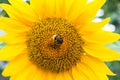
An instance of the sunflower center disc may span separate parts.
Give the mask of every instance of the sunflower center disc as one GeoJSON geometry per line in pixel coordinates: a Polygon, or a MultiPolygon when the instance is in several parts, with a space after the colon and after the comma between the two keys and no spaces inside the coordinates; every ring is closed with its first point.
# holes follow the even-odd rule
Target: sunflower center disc
{"type": "Polygon", "coordinates": [[[81,46],[83,44],[83,40],[82,42],[80,35],[78,35],[73,25],[68,22],[67,20],[59,18],[48,18],[40,20],[38,24],[31,29],[28,33],[27,38],[27,46],[29,54],[30,61],[37,65],[40,69],[49,71],[58,73],[64,71],[70,70],[73,65],[74,67],[79,60],[80,62],[80,55],[84,53],[84,51],[81,46]]]}

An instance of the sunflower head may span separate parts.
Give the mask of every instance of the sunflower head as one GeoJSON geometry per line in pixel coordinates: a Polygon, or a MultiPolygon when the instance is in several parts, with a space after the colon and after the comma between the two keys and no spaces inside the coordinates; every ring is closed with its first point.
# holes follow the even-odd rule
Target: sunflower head
{"type": "Polygon", "coordinates": [[[42,68],[46,70],[49,70],[53,72],[59,72],[68,70],[72,68],[72,66],[75,66],[76,64],[80,59],[80,55],[81,55],[86,52],[81,47],[83,42],[80,36],[76,31],[74,28],[73,24],[67,22],[67,20],[59,18],[47,18],[42,20],[28,32],[27,39],[27,46],[29,54],[30,60],[38,65],[38,67],[42,68]]]}
{"type": "Polygon", "coordinates": [[[113,42],[120,39],[120,35],[102,30],[102,28],[105,24],[109,22],[110,19],[108,18],[100,22],[96,23],[92,21],[94,18],[97,12],[100,8],[105,2],[105,0],[93,0],[91,3],[86,0],[30,0],[30,4],[27,3],[21,0],[9,0],[10,4],[0,4],[1,7],[8,13],[9,17],[0,17],[0,29],[3,29],[7,34],[0,37],[0,42],[5,42],[8,44],[0,50],[0,60],[4,60],[9,61],[8,65],[5,69],[2,74],[5,76],[10,76],[10,80],[67,80],[97,80],[95,79],[104,80],[108,80],[107,75],[115,75],[108,68],[103,62],[109,61],[116,60],[120,58],[120,54],[106,47],[105,45],[113,42]]]}

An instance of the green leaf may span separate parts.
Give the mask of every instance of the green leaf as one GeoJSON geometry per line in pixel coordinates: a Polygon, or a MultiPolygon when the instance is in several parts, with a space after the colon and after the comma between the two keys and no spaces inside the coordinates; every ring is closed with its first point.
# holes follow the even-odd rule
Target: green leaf
{"type": "Polygon", "coordinates": [[[1,43],[0,44],[0,49],[6,45],[7,44],[3,42],[1,43]]]}
{"type": "Polygon", "coordinates": [[[117,41],[113,43],[108,45],[107,46],[112,49],[115,50],[120,53],[120,41],[117,41]]]}

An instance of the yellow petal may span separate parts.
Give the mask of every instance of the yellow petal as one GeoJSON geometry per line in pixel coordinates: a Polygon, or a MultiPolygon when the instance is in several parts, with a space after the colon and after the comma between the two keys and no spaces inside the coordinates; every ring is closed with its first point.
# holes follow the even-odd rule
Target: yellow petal
{"type": "Polygon", "coordinates": [[[59,73],[56,78],[56,80],[65,80],[64,77],[63,73],[59,73]]]}
{"type": "Polygon", "coordinates": [[[103,62],[93,57],[84,55],[85,56],[81,56],[81,62],[84,63],[84,64],[92,69],[94,73],[97,77],[99,80],[109,80],[107,76],[107,74],[112,75],[116,75],[112,73],[103,62]]]}
{"type": "Polygon", "coordinates": [[[38,68],[34,77],[32,80],[46,80],[47,74],[47,73],[41,70],[39,69],[41,68],[38,68]]]}
{"type": "MultiPolygon", "coordinates": [[[[35,22],[36,20],[36,16],[34,12],[30,7],[29,4],[28,4],[22,0],[9,0],[9,1],[16,11],[20,12],[20,15],[24,16],[26,19],[32,21],[30,22],[35,22]]],[[[21,18],[22,18],[22,17],[21,16],[21,18]]]]}
{"type": "Polygon", "coordinates": [[[8,18],[2,17],[0,19],[0,29],[1,29],[8,33],[15,33],[13,34],[20,33],[21,34],[22,33],[30,30],[30,27],[27,26],[23,24],[16,20],[8,18]]]}
{"type": "Polygon", "coordinates": [[[86,56],[81,56],[81,62],[85,63],[87,65],[88,63],[88,66],[92,68],[96,73],[96,74],[103,75],[101,74],[106,75],[115,75],[115,74],[111,72],[109,68],[108,68],[104,62],[94,57],[85,55],[86,56]]]}
{"type": "MultiPolygon", "coordinates": [[[[89,79],[82,79],[85,80],[97,80],[95,79],[100,80],[108,80],[107,76],[103,74],[99,75],[97,75],[101,73],[95,71],[93,68],[89,67],[89,64],[86,64],[82,62],[80,63],[78,63],[77,67],[79,72],[82,71],[80,72],[84,72],[82,73],[89,79]]],[[[102,69],[101,67],[100,71],[102,69]]],[[[100,66],[99,64],[98,66],[100,66]]],[[[95,67],[97,67],[96,65],[95,67]]],[[[79,77],[81,77],[80,75],[79,77]]]]}
{"type": "Polygon", "coordinates": [[[8,45],[4,46],[1,50],[0,48],[0,60],[10,60],[14,58],[16,56],[22,53],[26,47],[24,44],[19,44],[21,45],[8,45]]]}
{"type": "Polygon", "coordinates": [[[72,70],[72,75],[74,80],[90,80],[90,78],[88,78],[86,74],[84,74],[80,69],[79,71],[77,67],[73,67],[72,70]]]}
{"type": "MultiPolygon", "coordinates": [[[[62,18],[60,17],[65,18],[65,1],[67,0],[56,0],[56,17],[59,17],[62,18]]],[[[70,0],[70,1],[71,1],[72,0],[70,0]]],[[[69,3],[69,2],[68,1],[68,3],[69,3]]]]}
{"type": "Polygon", "coordinates": [[[86,53],[99,59],[103,61],[107,61],[118,60],[120,58],[120,54],[119,54],[115,51],[109,48],[108,48],[105,46],[97,44],[90,44],[83,46],[83,47],[86,52],[86,53]]]}
{"type": "Polygon", "coordinates": [[[45,77],[45,80],[54,80],[56,78],[57,74],[55,73],[49,72],[48,71],[46,76],[48,77],[45,77]]]}
{"type": "Polygon", "coordinates": [[[88,33],[93,33],[97,31],[102,30],[102,29],[110,20],[110,18],[106,18],[106,19],[100,22],[90,22],[84,25],[78,25],[77,29],[79,33],[83,35],[84,37],[84,35],[88,35],[88,33]],[[83,28],[83,26],[84,26],[84,27],[83,28]]]}
{"type": "Polygon", "coordinates": [[[34,24],[35,23],[30,21],[31,19],[27,16],[22,13],[18,11],[13,7],[11,5],[5,4],[0,4],[0,5],[7,13],[10,17],[10,18],[20,21],[24,24],[28,26],[33,26],[34,24]],[[22,14],[22,16],[20,15],[22,14]]]}
{"type": "Polygon", "coordinates": [[[11,5],[5,4],[0,4],[0,5],[7,13],[10,17],[16,19],[15,13],[16,15],[17,13],[13,8],[11,5]]]}
{"type": "Polygon", "coordinates": [[[73,80],[73,78],[70,74],[69,72],[64,72],[64,80],[73,80]]]}
{"type": "MultiPolygon", "coordinates": [[[[89,80],[89,79],[92,80],[96,80],[97,76],[94,72],[90,67],[83,63],[78,63],[77,66],[78,70],[83,72],[86,76],[88,79],[89,80]]],[[[98,80],[99,80],[99,79],[98,78],[98,80]]]]}
{"type": "Polygon", "coordinates": [[[24,71],[22,70],[30,66],[31,64],[28,58],[28,55],[25,53],[23,53],[21,54],[10,60],[10,61],[6,67],[5,68],[2,74],[4,76],[9,76],[14,75],[21,72],[22,71],[24,71]],[[21,66],[21,64],[22,64],[22,65],[21,66]]]}
{"type": "Polygon", "coordinates": [[[36,12],[39,17],[40,18],[42,18],[45,17],[43,18],[48,17],[54,17],[56,12],[56,1],[54,0],[39,0],[41,1],[30,0],[31,7],[32,7],[35,12],[36,12]]]}
{"type": "Polygon", "coordinates": [[[55,11],[56,7],[55,2],[56,4],[55,0],[45,0],[45,5],[44,9],[45,9],[44,15],[47,17],[54,17],[55,15],[55,11]]]}
{"type": "Polygon", "coordinates": [[[119,38],[120,40],[120,35],[119,34],[106,31],[101,31],[103,30],[92,33],[85,33],[89,35],[86,35],[82,36],[83,39],[88,42],[102,44],[109,44],[118,40],[119,38]]]}
{"type": "Polygon", "coordinates": [[[73,4],[74,0],[65,0],[65,7],[63,8],[66,8],[62,10],[64,11],[65,9],[65,16],[67,17],[69,13],[70,9],[71,11],[71,7],[73,4]]]}
{"type": "Polygon", "coordinates": [[[30,5],[31,7],[35,12],[38,16],[38,18],[42,18],[44,16],[45,8],[44,9],[45,5],[45,0],[36,0],[38,1],[34,0],[30,0],[30,5]]]}
{"type": "Polygon", "coordinates": [[[12,45],[15,44],[13,45],[17,44],[15,45],[19,44],[23,44],[27,41],[26,40],[25,36],[19,35],[17,35],[13,34],[15,35],[11,34],[5,34],[7,35],[0,36],[0,42],[4,42],[8,44],[8,45],[12,45]]]}
{"type": "MultiPolygon", "coordinates": [[[[29,66],[17,74],[13,75],[9,78],[12,78],[9,80],[33,80],[34,76],[33,78],[32,74],[36,68],[34,68],[34,65],[31,65],[29,66]]],[[[36,72],[37,72],[37,71],[36,70],[36,72]]]]}
{"type": "Polygon", "coordinates": [[[74,22],[76,24],[82,24],[87,22],[92,21],[95,16],[97,12],[102,6],[105,2],[107,0],[93,0],[92,2],[88,3],[84,10],[79,16],[79,18],[78,16],[74,22]]]}
{"type": "Polygon", "coordinates": [[[71,6],[67,15],[69,16],[67,17],[70,21],[74,21],[80,14],[83,10],[83,9],[86,5],[87,4],[87,0],[74,0],[73,4],[71,6]]]}
{"type": "Polygon", "coordinates": [[[65,71],[67,72],[62,72],[57,75],[56,80],[73,80],[73,79],[69,71],[65,71]]]}

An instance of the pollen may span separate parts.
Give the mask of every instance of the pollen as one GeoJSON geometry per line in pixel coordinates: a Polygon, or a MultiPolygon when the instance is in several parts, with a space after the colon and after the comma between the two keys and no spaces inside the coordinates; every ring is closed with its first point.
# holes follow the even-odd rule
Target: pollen
{"type": "Polygon", "coordinates": [[[42,70],[53,72],[57,73],[70,70],[72,67],[76,65],[76,63],[80,61],[80,58],[85,52],[82,47],[83,42],[84,43],[81,37],[77,32],[74,26],[74,25],[66,20],[67,19],[57,18],[46,18],[41,20],[28,32],[27,37],[27,42],[26,40],[27,45],[27,48],[29,56],[30,61],[42,70]]]}

